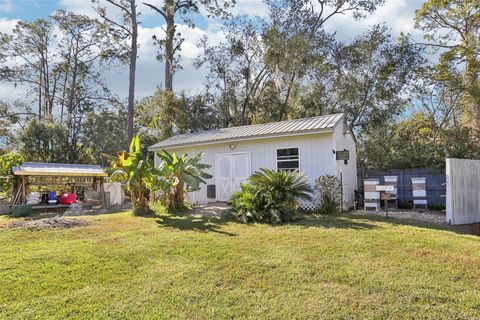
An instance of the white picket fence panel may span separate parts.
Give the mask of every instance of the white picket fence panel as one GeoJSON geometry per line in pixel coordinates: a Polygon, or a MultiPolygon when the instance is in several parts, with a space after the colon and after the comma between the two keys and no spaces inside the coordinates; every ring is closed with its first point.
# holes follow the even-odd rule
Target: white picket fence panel
{"type": "Polygon", "coordinates": [[[476,223],[480,222],[480,160],[455,159],[450,158],[446,160],[446,180],[447,184],[446,207],[446,219],[448,224],[456,225],[476,223]]]}

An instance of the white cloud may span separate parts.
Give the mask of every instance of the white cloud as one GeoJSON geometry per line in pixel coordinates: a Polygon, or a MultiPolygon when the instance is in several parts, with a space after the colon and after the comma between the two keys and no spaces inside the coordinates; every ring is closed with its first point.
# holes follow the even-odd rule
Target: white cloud
{"type": "Polygon", "coordinates": [[[12,34],[12,31],[19,20],[15,19],[11,19],[3,18],[0,17],[0,33],[12,34]]]}
{"type": "Polygon", "coordinates": [[[268,8],[266,4],[265,4],[263,0],[239,0],[231,11],[234,15],[235,14],[256,15],[262,17],[266,17],[268,14],[268,8]]]}
{"type": "MultiPolygon", "coordinates": [[[[20,95],[24,91],[18,86],[14,86],[13,84],[9,84],[1,81],[0,86],[0,100],[7,102],[12,102],[16,100],[20,95]]],[[[0,18],[0,33],[11,34],[14,27],[19,20],[13,19],[0,18]]]]}
{"type": "Polygon", "coordinates": [[[14,84],[2,82],[0,86],[0,100],[5,102],[12,103],[24,95],[25,91],[24,87],[20,85],[16,86],[14,84]]]}
{"type": "Polygon", "coordinates": [[[96,13],[93,9],[93,5],[91,1],[89,0],[60,0],[58,4],[60,8],[80,14],[91,15],[96,13]]]}
{"type": "Polygon", "coordinates": [[[342,40],[348,40],[360,34],[372,25],[379,24],[386,22],[391,31],[392,36],[397,37],[401,32],[410,33],[417,39],[421,38],[420,32],[414,29],[414,22],[415,10],[419,9],[424,1],[425,0],[387,0],[385,4],[377,9],[373,14],[369,15],[364,19],[357,21],[350,15],[337,15],[327,22],[325,26],[326,30],[332,32],[337,32],[338,37],[342,40]]]}
{"type": "MultiPolygon", "coordinates": [[[[99,17],[94,8],[98,6],[90,0],[59,0],[58,4],[59,8],[79,14],[86,15],[92,17],[99,17]]],[[[108,16],[117,19],[121,19],[121,10],[113,5],[105,1],[100,1],[100,5],[106,7],[108,14],[108,16]]],[[[140,4],[136,7],[140,8],[140,4]]]]}
{"type": "Polygon", "coordinates": [[[13,6],[11,0],[0,0],[0,12],[4,12],[5,13],[11,12],[13,10],[13,6]]]}
{"type": "MultiPolygon", "coordinates": [[[[153,43],[152,36],[156,35],[160,37],[164,34],[161,27],[147,28],[140,26],[138,41],[139,46],[136,75],[136,100],[153,94],[156,88],[162,86],[164,82],[164,64],[156,60],[157,48],[153,43]]],[[[196,45],[197,41],[204,35],[208,36],[212,43],[218,43],[223,38],[223,34],[220,30],[214,31],[197,29],[192,29],[185,25],[179,25],[178,29],[182,34],[185,39],[180,53],[182,58],[180,63],[183,69],[177,71],[174,78],[174,87],[175,91],[179,91],[186,90],[194,93],[200,90],[203,86],[203,82],[205,78],[205,70],[197,70],[192,66],[193,60],[202,52],[196,45]]],[[[112,91],[117,93],[125,99],[128,91],[128,66],[123,66],[106,73],[107,82],[111,87],[112,91]]]]}
{"type": "MultiPolygon", "coordinates": [[[[93,8],[94,6],[90,0],[59,0],[59,6],[67,10],[80,14],[91,15],[96,13],[93,8]]],[[[162,0],[147,0],[143,1],[137,1],[137,12],[140,12],[142,17],[155,16],[159,13],[144,5],[143,2],[147,2],[147,3],[161,7],[164,1],[162,0]]],[[[114,14],[120,17],[120,9],[112,5],[105,1],[100,1],[101,5],[106,7],[110,14],[114,14]]]]}

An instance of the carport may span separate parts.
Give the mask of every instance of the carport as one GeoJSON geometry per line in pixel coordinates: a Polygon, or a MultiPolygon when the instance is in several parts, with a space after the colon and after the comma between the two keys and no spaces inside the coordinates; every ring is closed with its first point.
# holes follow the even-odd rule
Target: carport
{"type": "MultiPolygon", "coordinates": [[[[88,189],[98,194],[98,199],[101,205],[105,205],[104,179],[107,175],[100,166],[96,165],[70,164],[48,163],[26,162],[21,165],[12,167],[12,173],[14,178],[13,191],[13,201],[12,206],[26,204],[27,200],[27,196],[31,191],[31,189],[39,189],[60,188],[66,191],[74,192],[79,188],[83,188],[88,189]]],[[[42,209],[47,208],[51,209],[64,207],[68,207],[67,205],[57,204],[58,205],[39,204],[32,206],[32,209],[42,209]]]]}

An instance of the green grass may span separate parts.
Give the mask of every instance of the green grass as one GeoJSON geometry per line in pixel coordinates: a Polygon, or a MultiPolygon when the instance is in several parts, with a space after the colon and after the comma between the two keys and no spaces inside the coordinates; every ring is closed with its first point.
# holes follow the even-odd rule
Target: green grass
{"type": "MultiPolygon", "coordinates": [[[[474,236],[462,235],[428,225],[363,216],[324,216],[282,226],[244,225],[225,221],[166,216],[151,218],[135,217],[128,213],[86,217],[93,222],[90,226],[64,230],[13,230],[0,228],[0,319],[63,318],[99,319],[156,318],[199,319],[266,318],[270,319],[369,318],[420,318],[441,319],[480,318],[480,239],[474,236]]],[[[14,220],[3,216],[0,226],[14,220]]]]}

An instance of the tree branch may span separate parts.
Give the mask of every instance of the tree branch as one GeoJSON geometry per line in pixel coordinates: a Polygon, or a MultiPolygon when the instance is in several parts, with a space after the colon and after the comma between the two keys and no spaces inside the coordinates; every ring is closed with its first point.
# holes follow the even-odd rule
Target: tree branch
{"type": "Polygon", "coordinates": [[[109,3],[119,8],[127,14],[130,18],[132,17],[132,13],[128,10],[129,9],[117,3],[113,0],[105,0],[109,3]]]}
{"type": "Polygon", "coordinates": [[[155,11],[163,16],[166,21],[167,17],[167,16],[165,12],[158,8],[158,7],[148,3],[143,2],[143,4],[149,7],[155,11]]]}

